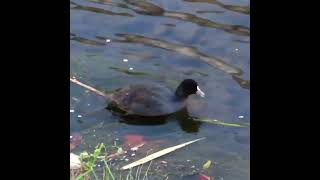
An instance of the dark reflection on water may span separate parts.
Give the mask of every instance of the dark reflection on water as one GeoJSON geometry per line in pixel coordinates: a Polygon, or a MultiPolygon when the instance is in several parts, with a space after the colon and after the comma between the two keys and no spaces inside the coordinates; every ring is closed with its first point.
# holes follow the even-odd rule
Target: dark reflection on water
{"type": "Polygon", "coordinates": [[[142,126],[159,126],[163,125],[167,123],[176,121],[180,126],[181,130],[187,133],[194,133],[198,132],[202,122],[193,120],[188,111],[187,107],[175,113],[168,115],[164,116],[152,117],[148,117],[129,115],[124,115],[124,112],[114,106],[110,103],[106,108],[102,109],[95,110],[83,115],[84,120],[82,119],[78,119],[77,123],[80,123],[81,128],[87,129],[94,124],[97,124],[102,121],[107,121],[110,119],[118,119],[119,123],[124,123],[129,125],[142,126]]]}
{"type": "Polygon", "coordinates": [[[83,44],[89,45],[100,46],[104,45],[105,43],[89,39],[77,36],[73,35],[75,36],[73,36],[69,39],[72,40],[80,42],[83,44]]]}
{"type": "Polygon", "coordinates": [[[186,107],[179,111],[169,115],[164,116],[146,117],[134,115],[125,115],[125,112],[118,108],[112,103],[110,103],[106,108],[106,110],[110,111],[114,115],[121,117],[120,122],[132,125],[147,126],[153,126],[162,125],[168,122],[169,121],[177,121],[180,126],[182,130],[188,133],[194,133],[199,131],[199,128],[201,124],[201,122],[193,120],[188,111],[188,108],[186,107]]]}
{"type": "Polygon", "coordinates": [[[250,41],[240,40],[234,40],[234,41],[242,43],[250,43],[250,41]]]}
{"type": "Polygon", "coordinates": [[[177,121],[180,126],[182,130],[188,133],[193,133],[198,132],[201,124],[202,123],[198,121],[194,121],[190,116],[188,112],[187,108],[184,109],[171,115],[158,117],[154,117],[150,118],[151,117],[131,116],[125,116],[119,121],[121,122],[132,125],[137,125],[142,126],[140,125],[149,126],[153,126],[162,125],[168,122],[169,121],[177,121]]]}
{"type": "Polygon", "coordinates": [[[201,60],[212,66],[221,70],[228,74],[232,75],[233,79],[242,87],[246,89],[250,89],[250,81],[241,79],[242,72],[243,74],[242,70],[231,65],[226,63],[221,59],[201,53],[200,51],[193,47],[189,46],[185,46],[171,43],[161,40],[149,38],[137,35],[129,34],[118,34],[118,36],[123,37],[125,38],[124,42],[135,43],[142,43],[142,44],[151,46],[161,48],[168,50],[175,51],[175,52],[201,60]]]}
{"type": "Polygon", "coordinates": [[[245,80],[241,79],[242,78],[238,76],[240,75],[235,74],[231,76],[233,77],[232,78],[237,82],[238,82],[238,83],[242,88],[246,89],[250,89],[250,81],[249,80],[245,80]]]}
{"type": "Polygon", "coordinates": [[[93,1],[93,2],[124,8],[129,9],[133,11],[138,14],[143,15],[155,16],[166,17],[184,21],[191,22],[200,26],[204,26],[204,27],[220,29],[226,31],[226,32],[238,35],[249,36],[250,34],[250,29],[247,27],[240,25],[232,25],[216,22],[188,13],[179,12],[171,11],[167,11],[164,9],[150,2],[144,1],[126,0],[128,1],[124,1],[128,4],[118,3],[113,3],[101,1],[93,1]]]}
{"type": "MultiPolygon", "coordinates": [[[[124,43],[141,43],[145,45],[164,49],[177,52],[183,55],[192,57],[201,60],[206,63],[212,66],[221,70],[226,73],[231,75],[234,80],[244,89],[250,89],[250,81],[242,79],[241,76],[243,72],[241,69],[233,66],[224,62],[223,60],[216,57],[210,56],[200,52],[199,50],[193,47],[184,45],[170,43],[162,40],[150,38],[138,35],[130,34],[118,34],[116,35],[125,39],[114,39],[113,42],[124,43]]],[[[84,44],[95,45],[99,45],[101,46],[106,44],[101,41],[108,38],[97,36],[97,40],[92,40],[84,38],[79,37],[74,35],[71,39],[72,40],[78,41],[84,44]]],[[[148,75],[147,73],[141,72],[133,72],[126,69],[122,69],[114,67],[109,67],[112,69],[129,74],[134,75],[148,75]]]]}
{"type": "Polygon", "coordinates": [[[194,47],[181,45],[167,42],[167,41],[145,37],[140,35],[130,34],[117,34],[117,36],[125,38],[123,42],[132,43],[141,43],[145,45],[151,46],[177,52],[178,53],[195,58],[197,58],[207,63],[212,66],[217,68],[229,74],[242,74],[242,70],[231,65],[226,63],[222,60],[215,57],[211,57],[202,53],[194,47]]]}
{"type": "Polygon", "coordinates": [[[210,10],[200,10],[195,12],[199,13],[197,14],[201,14],[212,13],[216,13],[217,14],[224,13],[224,11],[210,10]]]}
{"type": "Polygon", "coordinates": [[[204,3],[208,3],[217,5],[227,10],[241,13],[246,14],[250,14],[250,7],[246,6],[242,6],[230,5],[225,4],[217,0],[182,0],[187,2],[204,3]]]}
{"type": "Polygon", "coordinates": [[[74,6],[69,9],[78,10],[80,10],[92,12],[99,13],[107,15],[118,16],[122,16],[133,17],[133,15],[126,13],[118,13],[114,12],[99,8],[87,6],[83,6],[74,2],[69,2],[74,6]]]}

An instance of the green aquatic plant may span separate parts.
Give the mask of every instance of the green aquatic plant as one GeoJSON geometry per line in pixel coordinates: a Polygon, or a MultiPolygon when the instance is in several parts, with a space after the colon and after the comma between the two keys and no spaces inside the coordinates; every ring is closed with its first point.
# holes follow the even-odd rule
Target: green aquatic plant
{"type": "MultiPolygon", "coordinates": [[[[80,174],[77,178],[76,176],[76,180],[84,180],[91,174],[96,178],[94,179],[98,179],[98,177],[94,169],[96,165],[97,161],[100,157],[100,155],[103,149],[105,149],[105,145],[103,143],[96,145],[94,152],[89,154],[89,153],[85,151],[80,154],[80,159],[83,165],[84,173],[80,174]]],[[[110,179],[115,180],[115,179],[112,172],[107,163],[105,160],[103,160],[105,165],[103,176],[105,176],[102,178],[108,180],[110,179]]]]}

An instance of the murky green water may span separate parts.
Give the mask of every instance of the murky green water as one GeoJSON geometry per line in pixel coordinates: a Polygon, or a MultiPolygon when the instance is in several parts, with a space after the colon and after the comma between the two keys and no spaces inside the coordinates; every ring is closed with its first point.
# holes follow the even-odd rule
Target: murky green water
{"type": "MultiPolygon", "coordinates": [[[[210,159],[214,162],[211,172],[216,179],[233,180],[250,180],[250,127],[243,128],[197,122],[189,120],[188,116],[215,119],[228,123],[250,123],[250,2],[246,0],[226,0],[222,1],[210,0],[156,0],[152,1],[114,0],[70,0],[71,26],[70,38],[71,48],[70,62],[71,66],[71,76],[75,76],[81,81],[100,90],[111,91],[131,83],[150,82],[156,82],[169,85],[174,88],[178,82],[188,77],[198,81],[202,90],[206,92],[206,98],[191,97],[187,112],[168,118],[166,123],[152,126],[131,124],[121,121],[120,117],[113,115],[105,109],[106,103],[104,99],[70,82],[70,109],[74,110],[70,115],[71,132],[80,132],[85,142],[74,151],[87,150],[102,142],[109,144],[115,141],[120,145],[125,134],[139,134],[150,140],[165,140],[158,148],[163,148],[201,137],[207,137],[203,141],[156,160],[153,169],[160,168],[159,172],[152,172],[149,179],[160,179],[164,172],[183,175],[191,173],[193,169],[200,168],[204,162],[210,159]],[[156,161],[168,161],[167,169],[163,166],[157,165],[156,161]],[[122,59],[128,59],[127,63],[122,59]]],[[[129,162],[121,162],[115,166],[125,165],[141,156],[129,157],[129,162]]]]}

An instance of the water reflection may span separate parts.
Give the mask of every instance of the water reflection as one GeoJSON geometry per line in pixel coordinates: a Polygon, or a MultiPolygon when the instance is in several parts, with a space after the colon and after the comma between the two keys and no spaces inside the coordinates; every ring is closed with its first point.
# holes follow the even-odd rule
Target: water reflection
{"type": "Polygon", "coordinates": [[[149,60],[157,57],[153,55],[149,52],[137,52],[133,50],[125,50],[120,53],[127,56],[126,57],[130,58],[131,60],[131,57],[140,59],[141,60],[149,60]]]}
{"type": "Polygon", "coordinates": [[[236,12],[245,14],[249,15],[250,13],[250,7],[248,6],[244,6],[228,5],[223,3],[217,0],[184,0],[182,1],[188,2],[203,3],[207,3],[214,4],[218,6],[227,10],[236,12]]]}
{"type": "Polygon", "coordinates": [[[105,44],[105,43],[99,41],[93,40],[86,38],[82,38],[84,37],[76,36],[74,33],[73,36],[70,37],[70,40],[76,41],[81,43],[84,44],[88,45],[101,46],[105,44]]]}
{"type": "Polygon", "coordinates": [[[163,25],[169,27],[176,27],[176,25],[175,24],[165,23],[161,25],[163,25]]]}
{"type": "Polygon", "coordinates": [[[239,75],[235,74],[231,76],[233,77],[232,78],[243,88],[246,89],[250,89],[250,81],[248,80],[243,80],[239,75]]]}
{"type": "Polygon", "coordinates": [[[122,111],[117,108],[111,104],[106,109],[110,111],[115,115],[121,117],[120,122],[132,125],[145,126],[156,126],[165,124],[169,121],[177,121],[179,125],[182,130],[188,133],[193,133],[198,132],[200,127],[202,123],[198,121],[193,120],[188,111],[187,108],[185,108],[175,113],[171,114],[167,116],[152,117],[134,116],[132,115],[128,116],[124,116],[122,111]]]}
{"type": "Polygon", "coordinates": [[[132,71],[124,68],[116,67],[110,67],[110,69],[115,70],[115,71],[124,73],[129,75],[142,76],[149,76],[152,74],[146,73],[148,72],[136,71],[132,71]]]}
{"type": "Polygon", "coordinates": [[[200,10],[196,11],[196,13],[201,14],[209,13],[213,13],[217,14],[224,13],[224,11],[210,10],[200,10]]]}
{"type": "Polygon", "coordinates": [[[94,2],[106,5],[118,7],[128,9],[133,11],[138,14],[142,15],[157,16],[166,17],[170,18],[189,22],[202,26],[210,28],[214,28],[223,30],[226,32],[238,35],[247,36],[251,35],[250,34],[250,29],[247,27],[240,25],[233,25],[216,22],[188,13],[171,11],[167,11],[164,9],[150,2],[142,1],[125,0],[126,4],[122,3],[114,3],[102,1],[101,0],[95,1],[91,1],[94,2]]]}
{"type": "Polygon", "coordinates": [[[236,42],[249,44],[251,42],[248,40],[243,40],[235,39],[237,40],[232,40],[236,42]]]}
{"type": "Polygon", "coordinates": [[[191,14],[178,12],[167,12],[162,16],[171,17],[177,19],[195,23],[196,24],[200,26],[204,26],[206,27],[220,29],[226,31],[226,32],[238,35],[248,36],[250,35],[250,31],[249,28],[241,25],[232,25],[220,23],[208,20],[209,19],[202,18],[191,14]]]}
{"type": "Polygon", "coordinates": [[[202,53],[197,49],[193,47],[189,46],[171,43],[163,40],[155,39],[133,34],[115,34],[118,36],[124,38],[122,42],[135,43],[140,43],[146,45],[164,49],[172,51],[188,56],[199,59],[214,67],[219,69],[229,74],[240,74],[242,73],[241,69],[235,67],[231,65],[226,63],[222,60],[215,57],[211,57],[202,53]]]}
{"type": "Polygon", "coordinates": [[[107,10],[95,7],[85,6],[78,4],[74,2],[70,2],[72,6],[70,9],[76,10],[80,10],[92,12],[103,14],[110,15],[123,16],[132,17],[134,16],[128,13],[120,13],[114,12],[107,10]]]}
{"type": "Polygon", "coordinates": [[[172,51],[201,60],[208,64],[225,72],[226,73],[231,75],[234,80],[242,87],[246,89],[250,89],[250,82],[251,81],[242,79],[241,76],[244,73],[241,69],[228,64],[221,59],[211,56],[204,54],[194,47],[170,43],[166,41],[155,39],[150,38],[138,35],[130,34],[117,34],[117,36],[125,38],[123,41],[125,42],[132,43],[141,43],[145,45],[151,46],[168,50],[172,51]]]}
{"type": "MultiPolygon", "coordinates": [[[[113,42],[124,43],[140,43],[145,45],[164,49],[176,52],[181,54],[187,56],[200,60],[232,76],[232,77],[242,88],[246,89],[250,89],[250,80],[245,80],[240,76],[244,73],[241,69],[231,65],[216,57],[207,55],[199,51],[197,48],[185,45],[176,44],[172,43],[162,40],[145,37],[140,35],[130,34],[115,34],[123,39],[113,39],[113,42]]],[[[104,45],[104,43],[101,41],[106,39],[106,37],[96,36],[97,40],[93,40],[79,37],[72,33],[73,37],[71,39],[85,44],[94,45],[104,45]]],[[[111,69],[133,75],[144,75],[149,74],[144,72],[132,72],[127,70],[114,67],[111,67],[111,69]]]]}

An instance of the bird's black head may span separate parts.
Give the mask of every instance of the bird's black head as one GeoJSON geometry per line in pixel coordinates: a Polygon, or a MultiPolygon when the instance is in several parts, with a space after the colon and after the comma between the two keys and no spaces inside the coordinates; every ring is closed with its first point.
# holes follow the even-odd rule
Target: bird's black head
{"type": "Polygon", "coordinates": [[[205,95],[200,89],[197,82],[195,80],[191,79],[184,79],[177,88],[176,93],[177,96],[183,98],[187,98],[189,95],[196,94],[202,97],[206,96],[205,95]]]}

